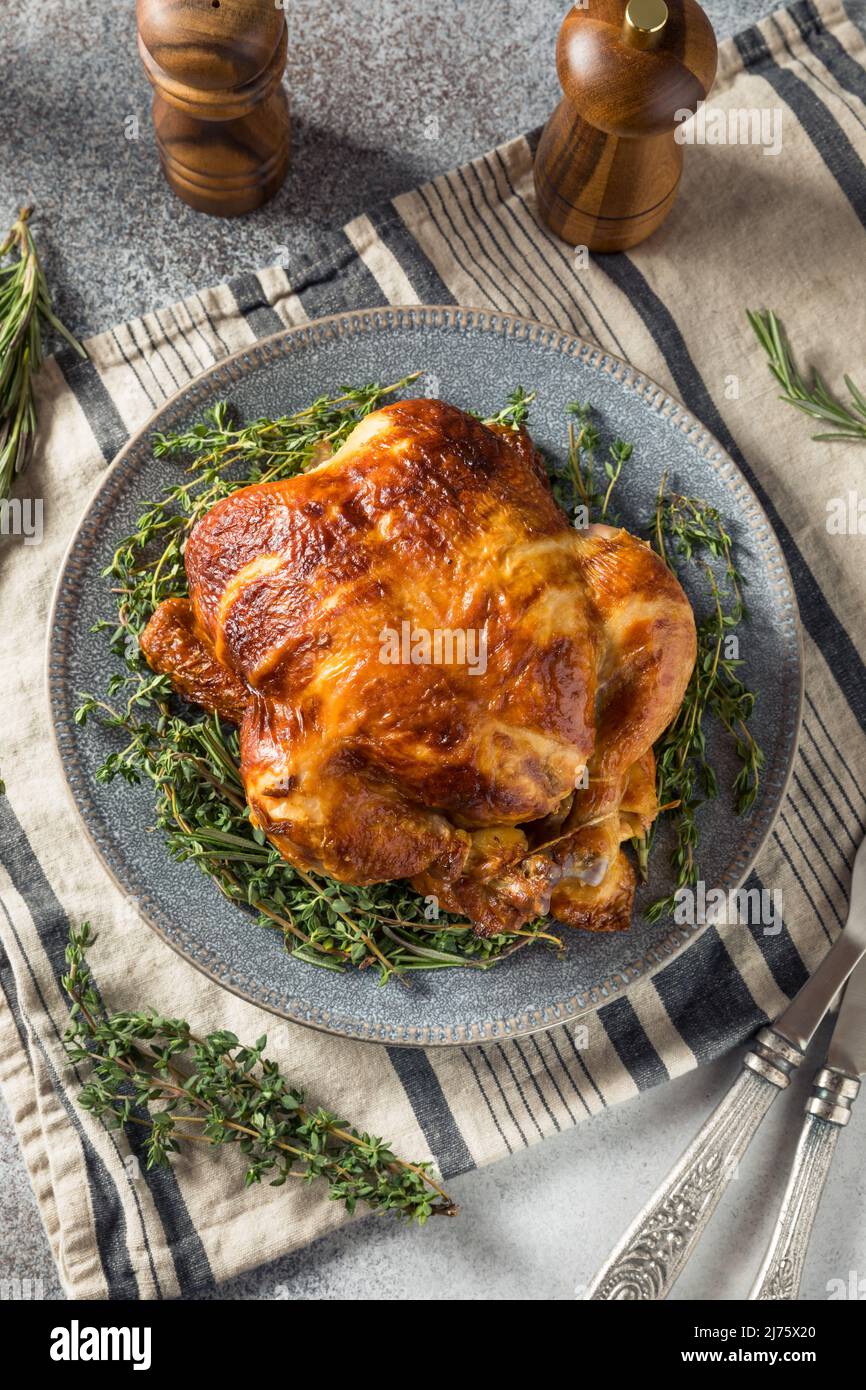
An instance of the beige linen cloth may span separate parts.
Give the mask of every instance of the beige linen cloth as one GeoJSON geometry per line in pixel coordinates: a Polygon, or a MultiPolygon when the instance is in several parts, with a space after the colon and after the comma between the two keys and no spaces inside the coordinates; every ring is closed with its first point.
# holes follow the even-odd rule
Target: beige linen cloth
{"type": "Polygon", "coordinates": [[[772,306],[783,314],[794,341],[832,381],[860,370],[866,311],[860,274],[866,254],[866,50],[857,12],[835,3],[799,3],[722,46],[715,107],[780,110],[783,149],[772,156],[757,145],[689,148],[681,196],[662,231],[627,256],[601,257],[577,270],[571,250],[542,232],[534,221],[530,139],[519,139],[326,235],[313,260],[248,276],[94,337],[86,367],[65,356],[50,361],[41,379],[41,447],[18,491],[46,499],[42,544],[6,539],[0,557],[0,764],[8,791],[0,801],[0,1076],[65,1290],[83,1298],[195,1296],[243,1270],[270,1260],[336,1226],[345,1214],[314,1187],[243,1189],[241,1155],[197,1150],[178,1157],[169,1173],[142,1174],[123,1135],[111,1134],[76,1106],[77,1079],[60,1045],[68,1010],[59,983],[68,923],[90,918],[99,933],[91,960],[102,995],[114,1008],[154,1007],[190,1019],[199,1033],[223,1026],[250,1040],[269,1032],[272,1053],[311,1096],[416,1159],[432,1153],[447,1174],[491,1162],[720,1054],[778,1011],[824,954],[844,917],[851,859],[866,814],[866,677],[861,659],[866,633],[866,537],[828,533],[827,502],[863,487],[865,453],[855,447],[813,444],[808,422],[780,402],[744,317],[745,306],[772,306]],[[90,495],[122,442],[167,398],[205,367],[265,334],[325,313],[383,303],[448,302],[489,306],[546,321],[596,340],[672,390],[746,464],[780,535],[797,588],[806,650],[806,721],[791,792],[757,867],[763,884],[784,890],[785,931],[770,940],[744,926],[708,930],[688,952],[591,1016],[580,1049],[566,1026],[530,1040],[413,1053],[325,1036],[275,1019],[220,989],[171,952],[132,910],[95,855],[69,798],[48,725],[43,664],[50,599],[64,553],[90,495]]]}

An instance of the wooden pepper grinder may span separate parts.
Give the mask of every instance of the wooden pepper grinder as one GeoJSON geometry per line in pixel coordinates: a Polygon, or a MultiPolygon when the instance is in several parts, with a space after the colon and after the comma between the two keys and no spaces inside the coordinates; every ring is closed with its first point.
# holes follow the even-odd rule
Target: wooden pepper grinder
{"type": "Polygon", "coordinates": [[[245,213],[266,203],[281,186],[289,165],[290,129],[288,106],[281,84],[288,49],[285,13],[271,0],[136,0],[139,49],[147,75],[154,88],[153,113],[157,143],[166,179],[175,192],[196,210],[227,217],[245,213]]]}
{"type": "Polygon", "coordinates": [[[691,113],[710,91],[716,72],[717,46],[710,22],[695,0],[588,0],[589,8],[573,7],[564,22],[558,40],[557,65],[564,98],[545,128],[535,158],[535,181],[540,216],[554,233],[568,242],[602,252],[621,251],[640,243],[661,225],[674,203],[682,170],[683,150],[674,133],[687,109],[691,113]]]}

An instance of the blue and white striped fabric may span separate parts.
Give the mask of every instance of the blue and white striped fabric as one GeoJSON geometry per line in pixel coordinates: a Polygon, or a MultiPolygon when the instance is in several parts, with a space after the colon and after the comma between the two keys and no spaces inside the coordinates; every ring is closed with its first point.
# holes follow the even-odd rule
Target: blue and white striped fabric
{"type": "Polygon", "coordinates": [[[714,104],[724,109],[779,107],[784,145],[776,157],[747,146],[691,148],[680,199],[663,231],[629,255],[597,257],[580,269],[570,249],[541,231],[533,215],[532,140],[521,138],[321,238],[313,256],[287,267],[248,275],[95,337],[87,364],[60,355],[41,378],[43,441],[27,481],[47,502],[42,546],[6,545],[0,609],[3,798],[0,880],[0,1073],[64,1286],[77,1297],[158,1298],[204,1293],[217,1282],[310,1240],[343,1218],[315,1189],[242,1189],[238,1156],[205,1151],[179,1157],[170,1173],[140,1170],[133,1139],[107,1132],[75,1106],[76,1078],[60,1047],[67,1009],[58,983],[69,920],[92,919],[100,933],[92,961],[101,992],[118,1007],[154,1006],[193,1018],[200,1031],[223,1025],[250,1039],[268,1031],[274,1054],[320,1102],[389,1139],[407,1156],[432,1154],[447,1176],[514,1152],[725,1052],[777,1012],[814,969],[843,922],[851,859],[866,818],[866,568],[863,537],[828,534],[826,501],[862,486],[863,455],[844,447],[812,444],[807,423],[780,403],[744,319],[745,305],[782,310],[795,342],[819,346],[828,377],[837,379],[866,337],[866,299],[856,288],[866,252],[866,45],[853,8],[803,0],[722,46],[714,104]],[[331,1039],[275,1020],[219,989],[169,952],[130,909],[99,864],[72,810],[50,747],[41,665],[52,580],[89,493],[126,438],[169,396],[213,362],[288,324],[382,303],[471,303],[541,319],[596,340],[667,386],[717,435],[748,475],[775,526],[794,577],[805,631],[807,690],[804,735],[789,796],[756,870],[763,885],[783,890],[786,923],[774,937],[747,926],[710,928],[685,954],[591,1016],[578,1038],[568,1026],[522,1041],[423,1053],[331,1039]]]}

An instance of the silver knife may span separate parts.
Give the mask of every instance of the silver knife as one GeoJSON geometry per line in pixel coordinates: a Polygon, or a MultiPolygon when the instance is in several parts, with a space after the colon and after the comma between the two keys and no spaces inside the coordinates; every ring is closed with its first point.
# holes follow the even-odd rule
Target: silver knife
{"type": "Polygon", "coordinates": [[[846,987],[824,1066],[816,1072],[806,1108],[806,1116],[779,1215],[766,1255],[749,1297],[754,1300],[797,1300],[810,1237],[840,1131],[849,1122],[852,1106],[860,1090],[860,1077],[866,1073],[866,958],[855,969],[846,987]]]}
{"type": "Polygon", "coordinates": [[[744,1067],[728,1093],[611,1254],[583,1296],[587,1300],[656,1300],[665,1298],[692,1253],[773,1100],[786,1087],[833,1000],[866,952],[866,839],[856,851],[847,924],[818,968],[771,1027],[762,1028],[744,1060],[744,1067]]]}

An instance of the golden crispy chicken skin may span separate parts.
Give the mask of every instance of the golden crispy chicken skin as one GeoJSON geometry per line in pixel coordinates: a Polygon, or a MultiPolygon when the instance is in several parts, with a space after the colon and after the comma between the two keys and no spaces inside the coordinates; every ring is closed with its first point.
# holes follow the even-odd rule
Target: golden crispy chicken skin
{"type": "Polygon", "coordinates": [[[679,584],[650,548],[624,531],[598,526],[576,532],[554,501],[541,463],[526,432],[490,427],[440,401],[393,403],[364,420],[334,457],[299,478],[243,488],[214,507],[194,528],[185,553],[191,600],[170,599],[157,610],[141,640],[150,666],[170,675],[179,693],[240,726],[241,770],[252,818],[291,864],[357,884],[404,878],[484,931],[511,930],[550,910],[560,921],[600,931],[629,925],[635,875],[620,846],[657,815],[652,745],[679,709],[695,660],[695,620],[679,584]]]}

